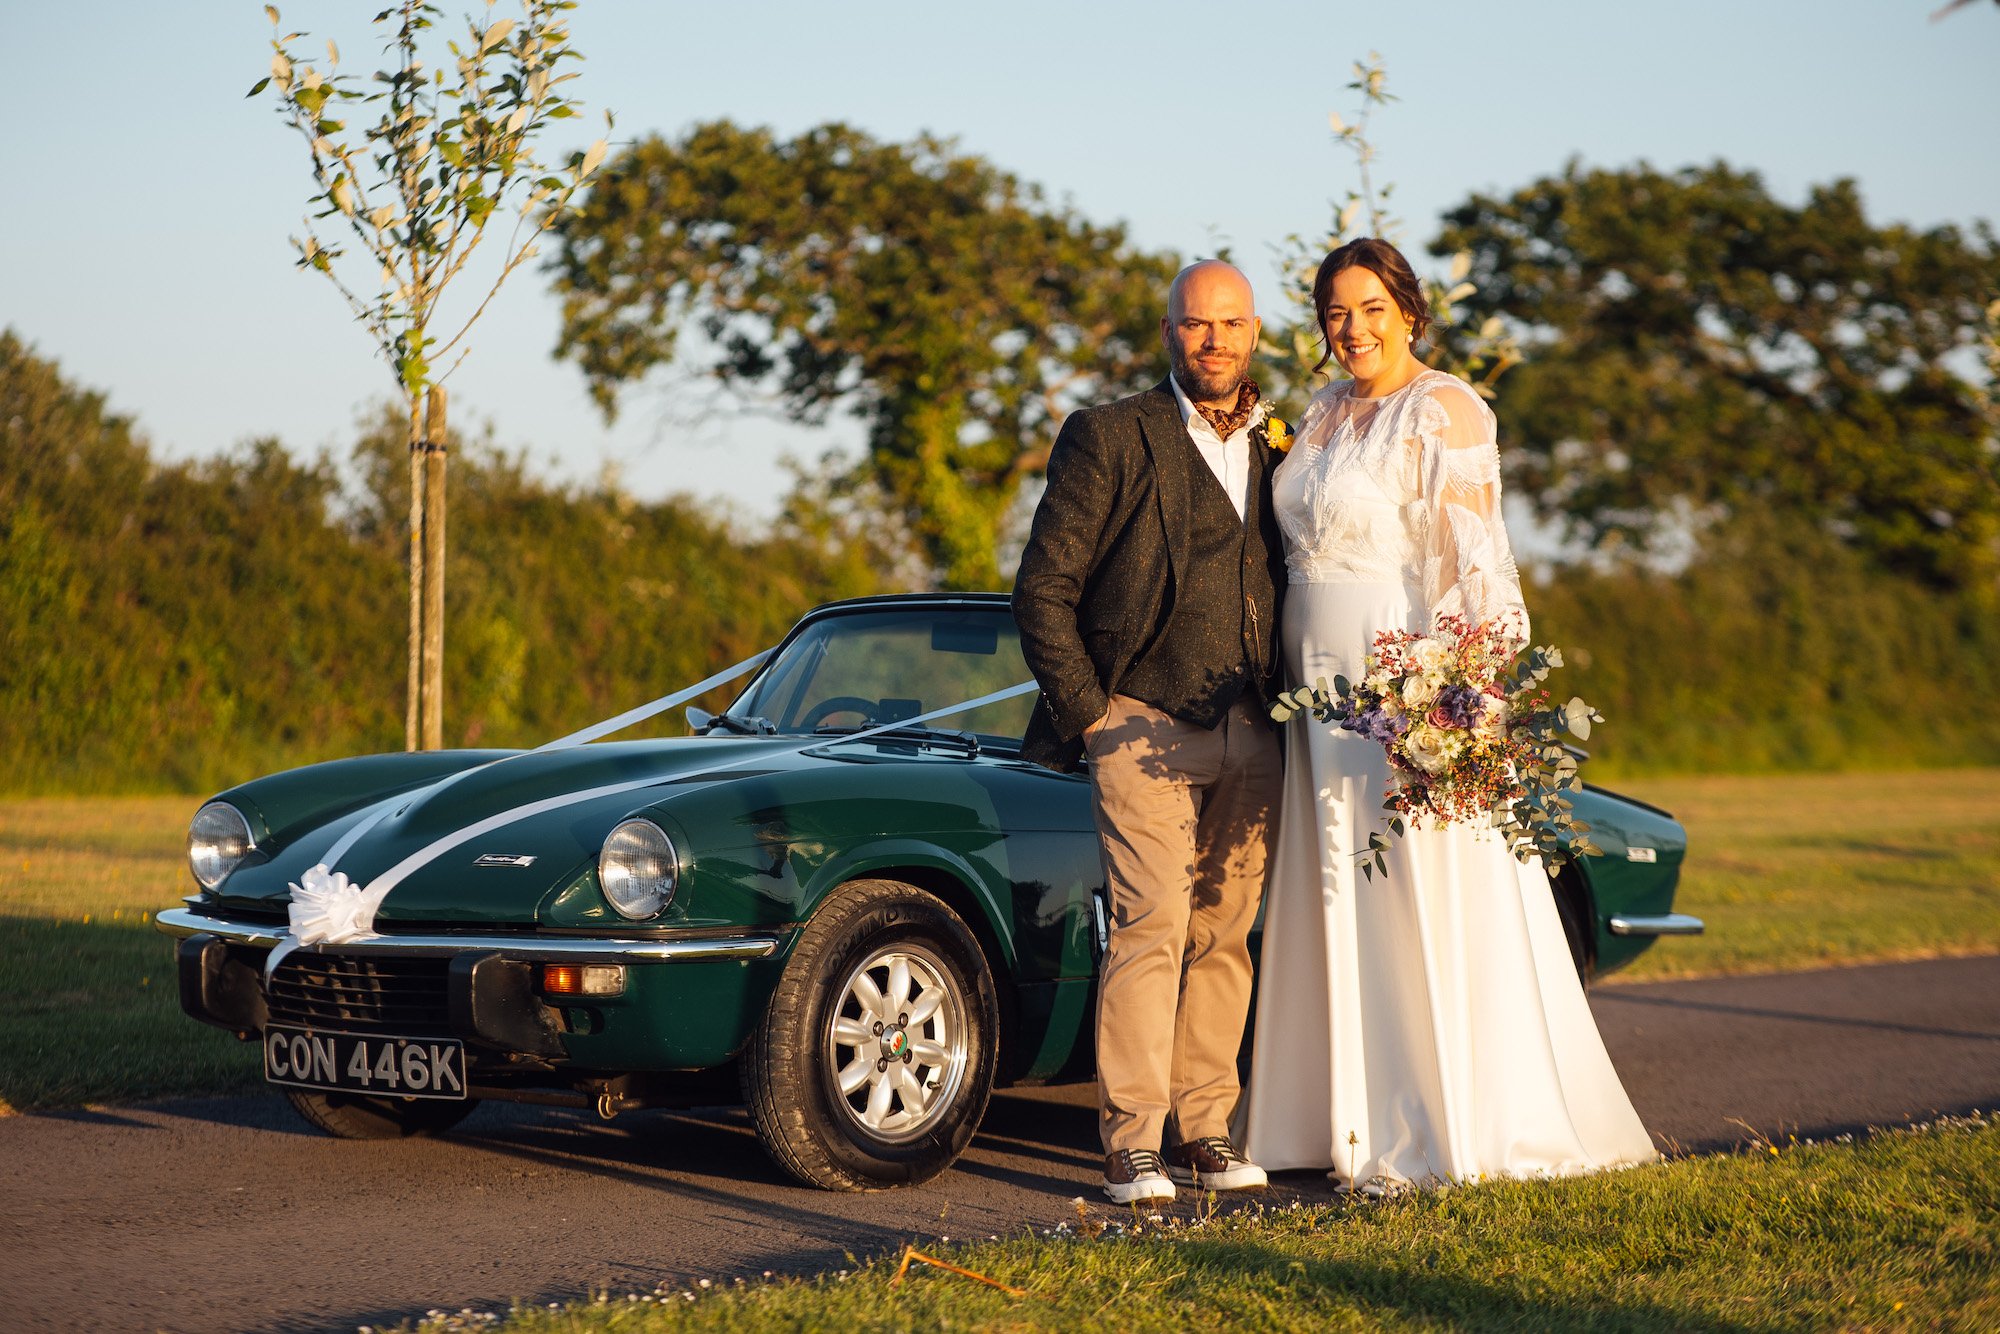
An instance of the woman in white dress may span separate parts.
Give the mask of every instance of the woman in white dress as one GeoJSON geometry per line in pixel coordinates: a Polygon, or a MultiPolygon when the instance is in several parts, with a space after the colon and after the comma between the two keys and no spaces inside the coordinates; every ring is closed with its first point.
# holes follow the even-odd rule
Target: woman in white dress
{"type": "MultiPolygon", "coordinates": [[[[1593,1024],[1541,862],[1517,863],[1496,833],[1464,827],[1412,829],[1386,853],[1387,876],[1362,877],[1353,857],[1384,824],[1389,769],[1381,746],[1302,714],[1290,727],[1284,795],[1266,903],[1251,1078],[1239,1113],[1238,1144],[1266,1169],[1323,1168],[1344,1185],[1370,1189],[1514,1176],[1565,1175],[1657,1158],[1593,1024]]],[[[1364,238],[1330,254],[1315,279],[1315,308],[1332,357],[1349,376],[1316,394],[1272,483],[1290,570],[1281,633],[1291,680],[1359,678],[1375,633],[1386,629],[1429,630],[1437,614],[1454,613],[1477,625],[1500,617],[1525,643],[1528,621],[1500,510],[1499,460],[1493,414],[1463,380],[1423,366],[1411,348],[1428,323],[1420,286],[1405,259],[1388,243],[1364,238]]]]}

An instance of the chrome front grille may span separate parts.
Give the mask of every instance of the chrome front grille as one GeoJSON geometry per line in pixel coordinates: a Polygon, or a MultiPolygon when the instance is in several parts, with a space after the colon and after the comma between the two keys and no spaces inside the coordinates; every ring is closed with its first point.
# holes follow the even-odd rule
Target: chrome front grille
{"type": "Polygon", "coordinates": [[[448,957],[347,957],[298,951],[281,961],[266,987],[270,1022],[323,1029],[416,1036],[450,1036],[448,1013],[448,957]]]}

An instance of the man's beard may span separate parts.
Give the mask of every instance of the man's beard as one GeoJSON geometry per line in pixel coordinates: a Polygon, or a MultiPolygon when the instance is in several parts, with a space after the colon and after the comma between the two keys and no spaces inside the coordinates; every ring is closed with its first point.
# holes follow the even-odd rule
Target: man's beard
{"type": "Polygon", "coordinates": [[[1229,370],[1220,372],[1208,372],[1191,359],[1179,346],[1171,348],[1170,359],[1174,376],[1191,399],[1199,402],[1216,403],[1232,401],[1244,379],[1248,368],[1248,358],[1244,359],[1229,370]]]}

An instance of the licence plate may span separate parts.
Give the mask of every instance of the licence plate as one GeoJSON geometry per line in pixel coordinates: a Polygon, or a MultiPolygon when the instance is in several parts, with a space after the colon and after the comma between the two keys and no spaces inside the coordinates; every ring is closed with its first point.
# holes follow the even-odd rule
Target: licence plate
{"type": "Polygon", "coordinates": [[[464,1048],[459,1040],[353,1034],[272,1025],[266,1029],[263,1042],[265,1078],[271,1083],[387,1096],[453,1099],[466,1099],[464,1048]]]}

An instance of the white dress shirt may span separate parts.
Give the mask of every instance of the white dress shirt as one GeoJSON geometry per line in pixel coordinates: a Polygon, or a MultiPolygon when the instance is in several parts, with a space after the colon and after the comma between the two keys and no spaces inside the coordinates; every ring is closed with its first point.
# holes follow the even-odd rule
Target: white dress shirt
{"type": "Polygon", "coordinates": [[[1184,424],[1199,453],[1217,478],[1241,519],[1246,518],[1249,477],[1249,435],[1256,413],[1225,440],[1219,436],[1208,420],[1197,411],[1176,377],[1169,376],[1184,424]]]}

